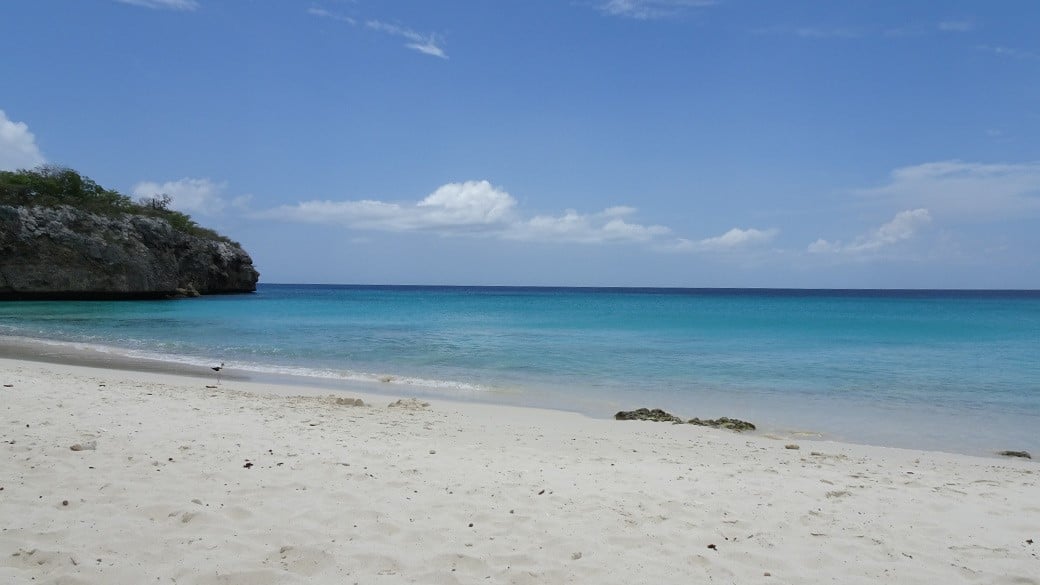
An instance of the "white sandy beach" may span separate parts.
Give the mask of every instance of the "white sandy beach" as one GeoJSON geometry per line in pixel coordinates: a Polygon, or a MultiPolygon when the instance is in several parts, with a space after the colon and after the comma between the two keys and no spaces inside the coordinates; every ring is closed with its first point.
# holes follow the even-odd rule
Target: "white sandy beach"
{"type": "Polygon", "coordinates": [[[564,412],[439,401],[390,408],[391,397],[354,394],[365,406],[340,404],[325,391],[228,381],[213,389],[214,380],[0,359],[0,583],[104,584],[453,583],[1040,583],[1040,466],[1035,461],[976,457],[801,440],[797,450],[785,448],[786,441],[684,425],[598,420],[564,412]]]}

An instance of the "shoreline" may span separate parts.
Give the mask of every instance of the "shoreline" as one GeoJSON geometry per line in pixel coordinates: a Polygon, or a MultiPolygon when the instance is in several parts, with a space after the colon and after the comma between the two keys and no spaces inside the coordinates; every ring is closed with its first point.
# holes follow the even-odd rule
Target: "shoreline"
{"type": "MultiPolygon", "coordinates": [[[[308,394],[313,392],[358,393],[384,398],[404,395],[449,403],[512,407],[577,414],[595,420],[613,420],[614,412],[642,408],[660,408],[671,411],[668,404],[617,403],[606,400],[600,405],[608,408],[570,408],[556,404],[551,405],[520,399],[524,395],[518,393],[510,399],[508,394],[453,394],[398,381],[386,382],[286,373],[266,372],[237,368],[232,363],[221,371],[220,379],[281,388],[286,387],[297,388],[308,394]]],[[[84,342],[42,339],[0,334],[0,358],[110,370],[183,376],[216,381],[217,377],[211,367],[191,363],[122,353],[133,351],[125,348],[101,346],[84,342]]],[[[758,429],[750,434],[778,440],[808,440],[831,441],[842,444],[904,449],[992,458],[1000,458],[1003,450],[1023,451],[1023,444],[991,445],[989,449],[947,449],[930,446],[879,443],[866,440],[858,441],[832,435],[810,428],[784,427],[756,418],[752,418],[758,429]]],[[[689,418],[703,414],[676,411],[679,416],[689,418]]],[[[725,413],[734,418],[744,418],[741,413],[725,413]]]]}
{"type": "Polygon", "coordinates": [[[780,440],[688,425],[594,419],[569,412],[435,399],[397,403],[386,396],[235,380],[213,381],[190,376],[0,359],[0,407],[8,424],[0,432],[0,504],[0,579],[9,582],[131,583],[157,579],[182,583],[329,583],[365,581],[444,583],[671,582],[694,579],[752,583],[870,582],[1038,583],[1040,507],[1035,503],[1040,471],[1035,462],[810,440],[780,440]]]}

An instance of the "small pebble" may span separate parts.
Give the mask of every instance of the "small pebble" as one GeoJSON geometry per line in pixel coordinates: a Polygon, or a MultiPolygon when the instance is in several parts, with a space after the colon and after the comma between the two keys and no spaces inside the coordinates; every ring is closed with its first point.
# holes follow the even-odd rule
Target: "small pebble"
{"type": "Polygon", "coordinates": [[[792,450],[799,450],[800,446],[796,444],[787,444],[786,446],[785,444],[785,449],[792,450]]]}
{"type": "Polygon", "coordinates": [[[69,501],[67,500],[63,500],[62,502],[62,506],[67,506],[69,505],[69,501]]]}

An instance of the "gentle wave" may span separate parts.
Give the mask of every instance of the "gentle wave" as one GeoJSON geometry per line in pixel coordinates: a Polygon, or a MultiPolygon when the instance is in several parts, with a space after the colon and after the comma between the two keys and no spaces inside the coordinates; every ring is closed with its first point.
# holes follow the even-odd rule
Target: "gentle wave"
{"type": "Polygon", "coordinates": [[[473,396],[503,392],[503,390],[488,386],[458,381],[431,379],[387,373],[374,373],[346,370],[265,364],[253,362],[229,361],[219,362],[190,355],[163,353],[94,343],[27,337],[23,335],[4,335],[16,343],[47,345],[81,351],[90,351],[133,359],[143,359],[173,364],[208,368],[223,362],[225,369],[250,373],[375,384],[380,384],[413,387],[429,391],[438,391],[452,395],[473,396]]]}

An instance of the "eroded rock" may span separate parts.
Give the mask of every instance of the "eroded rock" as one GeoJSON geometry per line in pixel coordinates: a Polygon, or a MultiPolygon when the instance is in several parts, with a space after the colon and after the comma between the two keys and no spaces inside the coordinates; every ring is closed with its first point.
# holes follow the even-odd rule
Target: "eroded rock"
{"type": "Polygon", "coordinates": [[[657,422],[668,422],[681,423],[684,421],[679,417],[671,414],[660,409],[654,409],[640,408],[632,411],[620,411],[614,415],[616,420],[645,420],[657,422]]]}
{"type": "Polygon", "coordinates": [[[737,431],[756,430],[755,424],[738,419],[723,417],[716,419],[703,419],[695,418],[685,421],[677,416],[660,409],[639,408],[631,411],[620,411],[615,414],[615,420],[642,420],[658,422],[671,422],[675,424],[685,423],[702,426],[727,429],[737,431]]]}
{"type": "Polygon", "coordinates": [[[1001,451],[998,455],[1009,457],[1013,457],[1031,459],[1030,453],[1023,451],[1009,451],[1001,451]]]}
{"type": "Polygon", "coordinates": [[[707,419],[703,420],[698,418],[689,419],[688,423],[700,426],[706,426],[716,428],[722,428],[737,431],[755,430],[756,428],[754,424],[747,421],[725,417],[721,417],[717,419],[707,419]]]}

